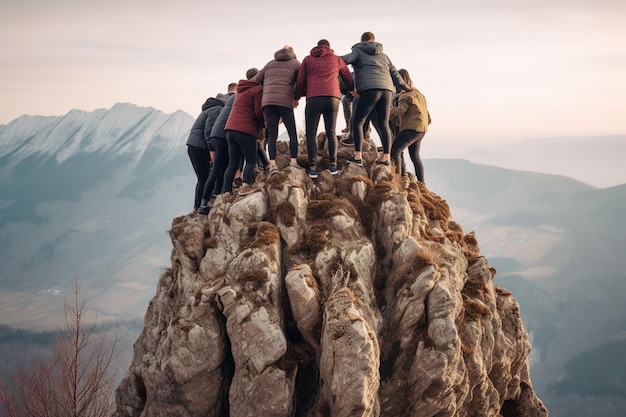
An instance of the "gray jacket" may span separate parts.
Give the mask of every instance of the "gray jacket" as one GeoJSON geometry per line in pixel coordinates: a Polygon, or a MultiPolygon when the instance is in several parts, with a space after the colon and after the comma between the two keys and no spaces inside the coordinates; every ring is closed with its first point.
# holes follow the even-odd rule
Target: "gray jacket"
{"type": "Polygon", "coordinates": [[[381,43],[370,41],[366,41],[355,44],[350,53],[341,57],[346,64],[351,64],[354,70],[355,76],[355,84],[358,92],[373,89],[378,89],[389,90],[395,93],[397,87],[402,90],[410,91],[411,89],[404,81],[386,54],[382,53],[383,47],[381,43]]]}
{"type": "Polygon", "coordinates": [[[233,106],[236,95],[234,93],[228,100],[220,112],[219,115],[215,121],[212,129],[210,133],[211,138],[217,137],[225,140],[226,138],[225,126],[233,106]]]}
{"type": "Polygon", "coordinates": [[[207,153],[210,149],[210,133],[217,118],[227,101],[232,94],[223,94],[219,93],[215,98],[208,98],[202,106],[202,111],[195,121],[190,131],[188,139],[186,143],[188,145],[207,150],[207,153]]]}

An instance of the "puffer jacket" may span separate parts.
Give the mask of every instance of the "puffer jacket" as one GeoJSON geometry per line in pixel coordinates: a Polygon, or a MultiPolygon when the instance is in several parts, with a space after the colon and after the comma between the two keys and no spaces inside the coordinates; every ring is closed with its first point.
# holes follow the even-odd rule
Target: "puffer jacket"
{"type": "Polygon", "coordinates": [[[232,130],[248,134],[258,138],[264,128],[264,118],[261,103],[263,87],[259,84],[250,80],[242,80],[238,82],[237,91],[233,105],[225,127],[225,131],[232,130]]]}
{"type": "Polygon", "coordinates": [[[186,143],[188,146],[192,146],[207,150],[207,151],[211,148],[209,146],[211,130],[220,112],[229,98],[233,94],[223,94],[219,93],[215,98],[208,98],[202,106],[202,111],[195,121],[190,131],[188,139],[186,143]]]}
{"type": "Polygon", "coordinates": [[[261,84],[263,88],[262,106],[275,105],[291,108],[294,108],[294,89],[296,80],[296,76],[300,63],[293,52],[287,49],[280,49],[274,53],[274,59],[266,64],[251,80],[261,84]]]}
{"type": "Polygon", "coordinates": [[[310,51],[310,55],[305,57],[298,71],[297,75],[295,93],[295,98],[298,99],[304,95],[308,98],[320,96],[327,96],[341,98],[342,94],[339,81],[340,76],[348,91],[354,90],[353,79],[347,66],[341,58],[334,54],[333,50],[326,46],[316,46],[310,51]]]}
{"type": "Polygon", "coordinates": [[[414,89],[410,91],[402,94],[398,97],[398,105],[391,107],[390,115],[399,117],[399,130],[413,130],[419,132],[427,132],[428,126],[431,122],[430,115],[428,111],[425,97],[418,90],[414,89]]]}
{"type": "Polygon", "coordinates": [[[384,54],[382,44],[371,41],[366,41],[355,44],[350,53],[341,57],[346,64],[351,64],[355,73],[355,84],[359,93],[370,89],[380,89],[389,90],[395,93],[397,87],[402,90],[409,91],[410,87],[406,84],[386,54],[384,54]]]}
{"type": "Polygon", "coordinates": [[[236,94],[232,94],[220,112],[219,116],[218,116],[213,125],[210,136],[211,138],[218,137],[216,138],[226,139],[225,126],[231,111],[236,94]]]}

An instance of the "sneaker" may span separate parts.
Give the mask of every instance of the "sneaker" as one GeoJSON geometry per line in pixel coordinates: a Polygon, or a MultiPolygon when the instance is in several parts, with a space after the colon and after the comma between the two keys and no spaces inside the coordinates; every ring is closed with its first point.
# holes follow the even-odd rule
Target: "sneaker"
{"type": "Polygon", "coordinates": [[[318,177],[317,171],[315,166],[313,166],[309,168],[309,172],[308,173],[309,177],[314,179],[318,177]]]}
{"type": "Polygon", "coordinates": [[[333,175],[337,175],[338,173],[338,169],[336,164],[335,163],[331,163],[329,166],[329,170],[332,176],[333,175]]]}
{"type": "Polygon", "coordinates": [[[235,178],[233,182],[234,186],[234,188],[238,188],[242,186],[243,182],[242,178],[235,178]]]}
{"type": "Polygon", "coordinates": [[[269,171],[269,175],[270,177],[275,174],[279,172],[278,168],[275,166],[273,166],[269,171]]]}
{"type": "Polygon", "coordinates": [[[244,184],[243,184],[239,190],[239,194],[240,196],[244,196],[252,193],[255,191],[256,191],[252,186],[246,183],[244,184]]]}
{"type": "Polygon", "coordinates": [[[350,135],[349,137],[340,139],[339,143],[340,142],[343,145],[347,146],[351,146],[354,145],[354,140],[352,136],[350,135]]]}
{"type": "Polygon", "coordinates": [[[305,169],[296,162],[290,162],[289,167],[302,170],[305,169]]]}
{"type": "Polygon", "coordinates": [[[362,159],[357,159],[353,156],[351,156],[347,158],[347,160],[348,162],[362,167],[363,166],[363,162],[362,159]]]}
{"type": "Polygon", "coordinates": [[[207,206],[200,206],[197,211],[197,214],[202,215],[208,215],[210,208],[207,206]]]}
{"type": "Polygon", "coordinates": [[[374,162],[378,165],[383,165],[389,167],[390,165],[390,161],[386,160],[377,160],[374,162]]]}

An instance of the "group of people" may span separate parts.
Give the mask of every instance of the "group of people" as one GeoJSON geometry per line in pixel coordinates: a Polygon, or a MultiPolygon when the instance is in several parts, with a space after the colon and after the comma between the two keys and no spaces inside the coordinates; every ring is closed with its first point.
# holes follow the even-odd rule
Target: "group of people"
{"type": "Polygon", "coordinates": [[[207,99],[191,130],[187,144],[189,156],[197,178],[193,212],[208,214],[215,195],[230,193],[240,177],[239,195],[246,195],[255,191],[253,187],[255,170],[259,163],[273,175],[279,172],[275,159],[279,125],[283,123],[289,136],[290,168],[303,169],[297,162],[298,144],[294,113],[300,98],[306,97],[305,120],[308,174],[311,178],[317,178],[317,128],[322,117],[328,141],[329,173],[335,176],[338,172],[337,160],[338,138],[335,130],[340,104],[350,102],[349,136],[352,140],[341,143],[354,145],[354,154],[347,159],[350,164],[363,165],[361,147],[367,127],[371,121],[379,135],[383,150],[382,156],[375,163],[389,166],[393,163],[398,174],[406,174],[402,154],[407,147],[414,165],[417,179],[423,182],[423,168],[419,155],[419,147],[430,122],[425,97],[414,87],[408,71],[397,70],[371,32],[365,32],[347,55],[337,56],[326,39],[321,39],[300,64],[292,47],[287,45],[275,52],[274,58],[260,70],[253,68],[246,73],[246,79],[228,85],[228,93],[207,99]],[[267,139],[267,156],[262,140],[267,139]],[[394,118],[394,132],[390,124],[390,117],[394,118]],[[348,65],[352,65],[353,73],[349,70],[348,65]]]}

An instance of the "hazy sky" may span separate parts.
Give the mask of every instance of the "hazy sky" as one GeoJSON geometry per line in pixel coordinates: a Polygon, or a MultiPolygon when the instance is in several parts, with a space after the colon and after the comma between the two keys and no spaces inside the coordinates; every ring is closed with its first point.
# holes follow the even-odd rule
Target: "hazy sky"
{"type": "Polygon", "coordinates": [[[81,0],[3,0],[0,6],[0,125],[24,114],[62,115],[74,108],[90,111],[123,102],[152,107],[170,113],[180,109],[196,117],[205,98],[225,91],[228,83],[243,78],[246,68],[264,66],[285,43],[293,46],[300,61],[321,38],[327,38],[337,54],[346,54],[364,31],[372,31],[397,68],[407,68],[418,88],[426,95],[433,120],[429,134],[432,139],[513,140],[534,137],[626,134],[626,0],[463,0],[339,1],[317,0],[306,2],[291,0],[241,1],[81,0]]]}

